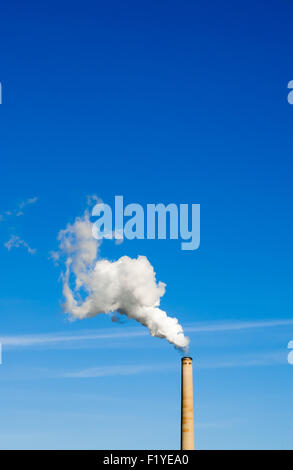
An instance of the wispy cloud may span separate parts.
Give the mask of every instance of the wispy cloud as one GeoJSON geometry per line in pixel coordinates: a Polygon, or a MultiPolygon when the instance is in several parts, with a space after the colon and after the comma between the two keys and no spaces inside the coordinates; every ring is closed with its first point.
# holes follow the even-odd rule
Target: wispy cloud
{"type": "Polygon", "coordinates": [[[33,198],[29,198],[20,202],[16,211],[15,212],[16,216],[20,216],[23,215],[23,209],[28,205],[30,205],[36,203],[38,199],[37,197],[31,197],[33,198]]]}
{"type": "Polygon", "coordinates": [[[33,346],[75,342],[92,340],[115,339],[126,339],[144,336],[148,336],[146,332],[142,330],[122,332],[114,332],[110,330],[107,332],[88,332],[80,331],[73,335],[59,333],[29,335],[7,336],[0,337],[1,345],[15,347],[28,347],[33,346]]]}
{"type": "Polygon", "coordinates": [[[103,203],[102,199],[97,196],[96,194],[91,194],[93,195],[88,195],[86,196],[87,206],[91,206],[99,203],[103,203]]]}
{"type": "MultiPolygon", "coordinates": [[[[0,214],[0,222],[5,221],[9,217],[14,216],[18,217],[23,215],[23,210],[26,206],[31,205],[36,203],[38,199],[37,197],[33,197],[24,200],[20,202],[14,210],[7,210],[4,214],[0,214]]],[[[13,248],[18,248],[22,246],[31,254],[35,254],[36,250],[30,247],[28,243],[19,237],[18,235],[12,234],[7,242],[4,243],[4,245],[9,251],[13,248]]]]}
{"type": "Polygon", "coordinates": [[[26,206],[31,205],[36,203],[38,199],[37,197],[32,197],[21,201],[16,207],[15,209],[11,210],[6,210],[4,214],[0,214],[0,221],[2,221],[6,218],[14,215],[18,217],[23,215],[24,214],[23,210],[26,206]]]}
{"type": "Polygon", "coordinates": [[[13,248],[18,248],[22,246],[25,247],[30,254],[34,254],[36,253],[36,249],[32,249],[27,243],[18,236],[16,235],[12,235],[10,238],[4,245],[9,251],[13,248]]]}
{"type": "Polygon", "coordinates": [[[274,351],[272,352],[267,352],[251,354],[247,354],[241,355],[237,354],[220,358],[220,360],[218,356],[217,360],[198,361],[197,368],[202,369],[213,369],[230,368],[251,367],[266,366],[283,365],[287,365],[287,356],[286,351],[274,351]]]}
{"type": "MultiPolygon", "coordinates": [[[[145,373],[176,371],[178,370],[178,363],[174,361],[169,363],[153,364],[123,365],[111,365],[88,368],[77,371],[66,372],[60,376],[63,378],[96,378],[110,376],[135,375],[145,373]]],[[[286,356],[282,351],[276,351],[274,352],[264,353],[252,355],[234,355],[230,358],[221,359],[216,361],[211,360],[204,362],[196,360],[195,365],[197,369],[214,369],[231,368],[254,367],[266,366],[287,365],[286,356]]]]}
{"type": "Polygon", "coordinates": [[[282,326],[286,326],[293,325],[293,319],[280,319],[278,320],[249,321],[247,322],[243,321],[237,322],[225,322],[219,323],[199,324],[188,325],[184,328],[186,332],[209,332],[232,331],[251,329],[268,328],[282,326]]]}
{"type": "MultiPolygon", "coordinates": [[[[132,376],[141,374],[166,373],[174,373],[178,374],[179,366],[179,361],[175,360],[171,362],[159,363],[154,362],[146,364],[111,364],[80,369],[71,371],[65,370],[51,370],[47,368],[31,368],[11,369],[7,370],[7,374],[0,374],[0,381],[5,380],[11,380],[44,379],[97,379],[107,377],[132,376]]],[[[268,352],[245,355],[232,354],[222,358],[219,355],[215,361],[212,357],[204,361],[199,358],[195,358],[194,363],[196,370],[237,369],[242,368],[278,366],[288,366],[286,355],[283,351],[268,352]]]]}
{"type": "MultiPolygon", "coordinates": [[[[127,340],[131,338],[136,338],[147,337],[148,333],[146,330],[137,328],[120,328],[122,329],[92,330],[82,330],[72,334],[65,332],[40,334],[5,336],[0,337],[0,340],[4,346],[17,347],[27,347],[53,345],[57,345],[62,343],[67,344],[79,342],[84,342],[94,340],[127,340]]],[[[281,327],[293,325],[293,320],[287,319],[282,319],[278,320],[270,320],[259,322],[230,322],[203,324],[198,323],[194,324],[190,324],[184,329],[189,333],[200,333],[238,331],[248,329],[255,329],[281,327]]]]}
{"type": "Polygon", "coordinates": [[[159,372],[166,371],[172,369],[177,369],[177,363],[167,363],[165,364],[152,364],[130,365],[117,365],[103,366],[91,368],[84,369],[79,371],[68,372],[63,375],[64,378],[95,378],[109,376],[113,376],[136,375],[141,373],[152,372],[159,372]]]}
{"type": "MultiPolygon", "coordinates": [[[[293,365],[293,351],[290,351],[288,355],[288,358],[287,359],[289,364],[292,365],[293,365]]],[[[293,340],[290,340],[288,344],[288,350],[293,349],[293,340]]]]}

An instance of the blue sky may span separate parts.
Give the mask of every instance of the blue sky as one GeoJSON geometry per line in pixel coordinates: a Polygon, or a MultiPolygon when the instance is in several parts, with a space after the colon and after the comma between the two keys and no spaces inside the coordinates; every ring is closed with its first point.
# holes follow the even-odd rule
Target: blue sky
{"type": "Polygon", "coordinates": [[[287,363],[287,343],[293,339],[292,310],[292,145],[293,107],[287,103],[288,83],[293,77],[291,54],[293,5],[288,1],[248,1],[242,4],[214,2],[92,2],[13,2],[1,7],[1,73],[3,100],[0,110],[1,130],[0,149],[2,168],[0,176],[1,297],[0,334],[3,344],[3,363],[0,367],[0,448],[179,448],[180,395],[180,355],[168,343],[149,336],[144,328],[130,321],[118,325],[105,316],[70,323],[63,313],[60,271],[49,258],[49,252],[56,249],[58,231],[84,211],[87,195],[96,194],[111,205],[115,195],[123,195],[126,203],[201,203],[201,247],[195,251],[181,251],[179,241],[150,240],[126,241],[119,245],[105,241],[100,253],[113,261],[126,254],[132,257],[146,255],[167,287],[161,306],[171,315],[178,317],[191,339],[190,353],[195,358],[195,427],[196,447],[201,449],[252,448],[293,448],[292,410],[293,367],[287,363]],[[9,250],[4,245],[15,234],[37,253],[29,253],[24,245],[9,250]],[[38,199],[22,208],[23,215],[17,215],[25,200],[38,199]]]}

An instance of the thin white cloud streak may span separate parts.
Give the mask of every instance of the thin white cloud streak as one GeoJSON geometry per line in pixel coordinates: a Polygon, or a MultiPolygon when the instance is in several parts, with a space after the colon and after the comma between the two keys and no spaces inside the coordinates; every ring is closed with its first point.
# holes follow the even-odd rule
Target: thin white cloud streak
{"type": "Polygon", "coordinates": [[[168,363],[166,364],[159,364],[125,365],[118,365],[104,366],[89,368],[83,370],[65,373],[62,377],[65,378],[94,378],[110,376],[121,376],[136,375],[141,373],[150,372],[160,372],[178,368],[177,367],[177,363],[168,363]]]}
{"type": "MultiPolygon", "coordinates": [[[[151,372],[178,371],[178,363],[176,362],[161,364],[124,365],[112,365],[89,368],[77,371],[68,372],[61,375],[62,378],[74,378],[78,379],[85,378],[96,378],[110,376],[125,376],[151,372]]],[[[233,356],[232,360],[229,359],[217,362],[207,362],[203,363],[194,361],[196,369],[211,369],[234,368],[267,366],[286,365],[286,355],[282,352],[275,352],[273,353],[264,353],[257,356],[233,356]]]]}
{"type": "MultiPolygon", "coordinates": [[[[71,371],[60,371],[38,368],[30,369],[10,370],[10,375],[0,374],[0,381],[7,380],[20,381],[30,379],[38,380],[55,379],[97,379],[107,377],[131,376],[148,373],[174,373],[178,374],[180,366],[178,360],[166,363],[136,364],[128,364],[100,366],[71,371]]],[[[223,360],[218,357],[218,363],[211,358],[209,362],[202,362],[197,358],[194,359],[194,367],[198,370],[234,369],[255,367],[284,366],[289,367],[286,355],[283,350],[274,352],[251,355],[231,355],[231,358],[226,356],[223,360]]]]}
{"type": "Polygon", "coordinates": [[[19,347],[25,347],[41,345],[76,342],[81,341],[94,340],[117,339],[126,339],[144,336],[147,336],[147,333],[143,331],[127,331],[129,332],[125,332],[97,333],[87,333],[79,332],[75,335],[57,334],[26,335],[14,336],[6,336],[0,337],[0,341],[4,346],[19,347]]]}
{"type": "Polygon", "coordinates": [[[218,323],[203,325],[198,324],[194,325],[186,326],[185,329],[188,333],[212,332],[231,331],[243,330],[250,329],[267,328],[293,325],[293,319],[286,319],[282,320],[266,320],[257,322],[240,322],[218,323]]]}
{"type": "MultiPolygon", "coordinates": [[[[9,336],[4,336],[0,337],[1,345],[12,347],[21,347],[42,346],[62,343],[66,344],[84,341],[97,340],[107,340],[116,339],[127,340],[131,338],[147,337],[148,335],[146,331],[138,329],[129,329],[122,331],[105,330],[101,331],[79,331],[75,334],[61,333],[9,336]]],[[[219,332],[239,331],[249,329],[255,329],[279,327],[293,325],[293,320],[285,319],[281,320],[271,320],[259,322],[243,322],[219,323],[206,325],[196,324],[187,326],[185,329],[188,333],[200,333],[219,332]]]]}
{"type": "Polygon", "coordinates": [[[268,366],[287,365],[287,358],[286,351],[279,351],[275,352],[266,353],[251,355],[253,354],[240,356],[231,355],[232,359],[226,357],[218,362],[209,361],[211,362],[204,362],[199,361],[197,365],[197,369],[211,369],[234,368],[253,367],[264,366],[268,366]]]}

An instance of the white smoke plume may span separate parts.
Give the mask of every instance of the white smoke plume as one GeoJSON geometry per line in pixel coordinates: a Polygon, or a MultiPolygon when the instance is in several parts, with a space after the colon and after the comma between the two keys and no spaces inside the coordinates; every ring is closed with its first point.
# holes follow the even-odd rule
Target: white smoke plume
{"type": "Polygon", "coordinates": [[[62,276],[63,284],[63,294],[65,298],[64,309],[71,317],[80,319],[92,317],[98,314],[109,314],[117,312],[137,321],[148,328],[151,335],[165,339],[179,349],[187,351],[190,338],[185,337],[183,330],[177,319],[167,316],[166,312],[160,309],[160,300],[165,292],[165,284],[161,282],[157,283],[153,267],[145,256],[139,256],[135,259],[124,256],[114,262],[98,258],[99,242],[92,236],[92,224],[89,219],[89,214],[87,210],[82,217],[76,218],[73,224],[68,224],[66,228],[60,231],[58,236],[60,252],[54,254],[55,259],[65,258],[66,269],[62,276]]]}

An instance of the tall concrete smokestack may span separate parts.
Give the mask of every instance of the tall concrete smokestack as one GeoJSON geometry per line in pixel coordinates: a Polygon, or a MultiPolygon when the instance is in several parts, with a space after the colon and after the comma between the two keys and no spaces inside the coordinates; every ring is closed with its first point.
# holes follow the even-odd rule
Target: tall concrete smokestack
{"type": "Polygon", "coordinates": [[[193,376],[192,357],[183,357],[182,360],[181,383],[181,450],[194,450],[194,427],[193,404],[193,376]]]}

